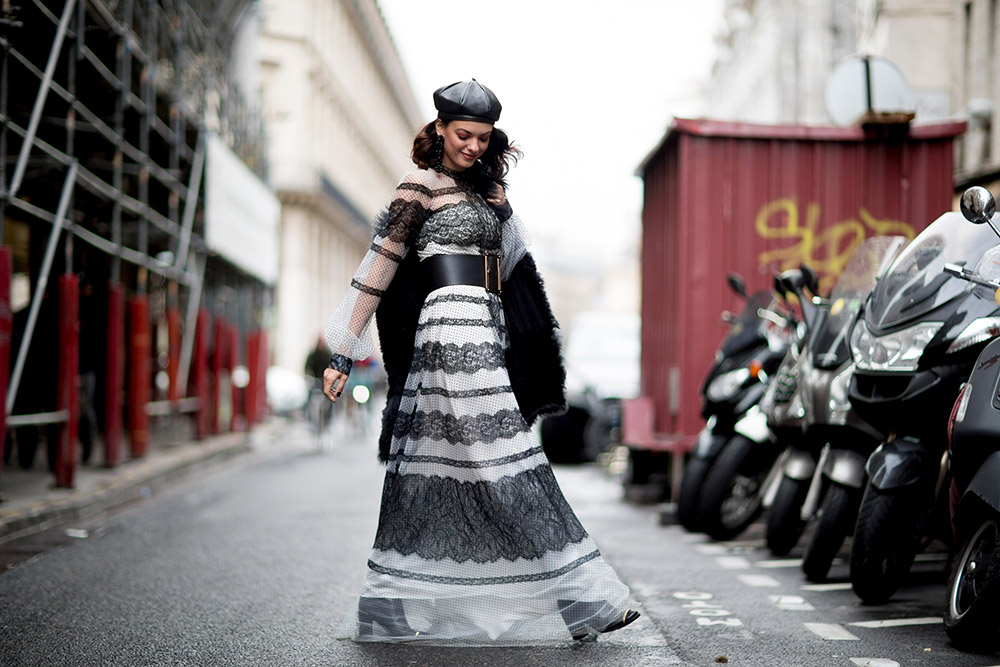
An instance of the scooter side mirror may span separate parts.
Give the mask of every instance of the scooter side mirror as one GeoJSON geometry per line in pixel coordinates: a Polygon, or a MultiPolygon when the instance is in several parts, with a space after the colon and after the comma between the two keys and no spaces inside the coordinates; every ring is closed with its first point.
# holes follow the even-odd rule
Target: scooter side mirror
{"type": "Polygon", "coordinates": [[[981,224],[990,222],[996,212],[996,202],[988,189],[980,186],[974,186],[966,189],[960,200],[960,206],[963,216],[972,223],[981,224]]]}
{"type": "Polygon", "coordinates": [[[779,296],[784,297],[789,290],[789,288],[787,284],[781,275],[774,275],[773,284],[774,290],[779,296]]]}
{"type": "Polygon", "coordinates": [[[747,295],[745,283],[742,277],[736,273],[727,273],[727,279],[728,283],[733,292],[745,299],[747,295]]]}
{"type": "Polygon", "coordinates": [[[805,284],[803,272],[799,269],[789,269],[782,272],[779,276],[784,286],[785,292],[793,292],[798,294],[805,284]]]}
{"type": "Polygon", "coordinates": [[[819,282],[819,278],[815,271],[805,263],[800,264],[800,268],[803,278],[803,284],[814,296],[818,296],[819,282]]]}

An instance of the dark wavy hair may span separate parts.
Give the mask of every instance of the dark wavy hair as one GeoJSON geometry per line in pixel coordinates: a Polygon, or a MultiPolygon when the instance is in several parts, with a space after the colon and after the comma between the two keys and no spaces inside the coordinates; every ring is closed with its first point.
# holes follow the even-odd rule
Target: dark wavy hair
{"type": "MultiPolygon", "coordinates": [[[[507,186],[506,177],[510,169],[522,156],[522,151],[511,143],[507,134],[499,128],[494,126],[487,149],[474,166],[465,171],[466,178],[485,197],[491,190],[493,184],[498,185],[505,190],[507,186]]],[[[433,154],[437,133],[435,127],[436,121],[432,121],[423,127],[414,139],[411,159],[420,169],[434,169],[433,154]]],[[[447,125],[450,121],[442,121],[447,125]]]]}

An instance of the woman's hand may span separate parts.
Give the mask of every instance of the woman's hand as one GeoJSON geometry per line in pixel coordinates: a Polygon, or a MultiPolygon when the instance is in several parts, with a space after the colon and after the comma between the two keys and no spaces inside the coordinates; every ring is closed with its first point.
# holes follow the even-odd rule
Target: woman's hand
{"type": "Polygon", "coordinates": [[[335,403],[337,399],[342,393],[348,378],[347,374],[338,371],[331,368],[326,368],[323,373],[324,395],[335,403]]]}

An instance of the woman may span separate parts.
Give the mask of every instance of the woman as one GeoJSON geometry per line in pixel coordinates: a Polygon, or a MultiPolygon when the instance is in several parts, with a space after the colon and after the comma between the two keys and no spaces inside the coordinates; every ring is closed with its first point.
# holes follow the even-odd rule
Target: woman
{"type": "Polygon", "coordinates": [[[334,402],[343,390],[352,362],[373,352],[368,329],[375,311],[390,386],[379,452],[387,467],[376,539],[358,609],[356,640],[369,641],[424,639],[465,643],[517,643],[579,639],[625,626],[639,616],[628,608],[628,589],[605,562],[562,495],[547,460],[528,426],[536,417],[565,407],[558,333],[518,220],[505,200],[505,175],[520,153],[495,126],[502,107],[493,92],[474,80],[445,86],[433,93],[438,116],[415,137],[412,158],[418,169],[404,175],[387,210],[376,219],[374,242],[354,277],[348,295],[329,320],[325,337],[334,355],[324,375],[324,391],[334,402]]]}

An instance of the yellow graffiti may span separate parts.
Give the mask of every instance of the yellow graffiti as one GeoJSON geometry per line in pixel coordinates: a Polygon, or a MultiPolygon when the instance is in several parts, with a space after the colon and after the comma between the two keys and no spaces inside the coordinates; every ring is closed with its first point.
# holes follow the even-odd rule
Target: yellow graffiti
{"type": "Polygon", "coordinates": [[[779,198],[765,205],[758,211],[755,222],[755,229],[761,238],[769,240],[794,240],[792,245],[765,251],[758,256],[761,265],[775,264],[778,271],[796,267],[805,262],[820,275],[820,293],[826,293],[832,286],[856,247],[869,235],[901,235],[911,239],[916,235],[911,224],[895,220],[874,218],[864,207],[860,209],[857,217],[837,222],[822,230],[818,230],[821,209],[819,204],[814,202],[807,205],[804,220],[800,220],[799,209],[795,201],[789,198],[779,198]]]}

